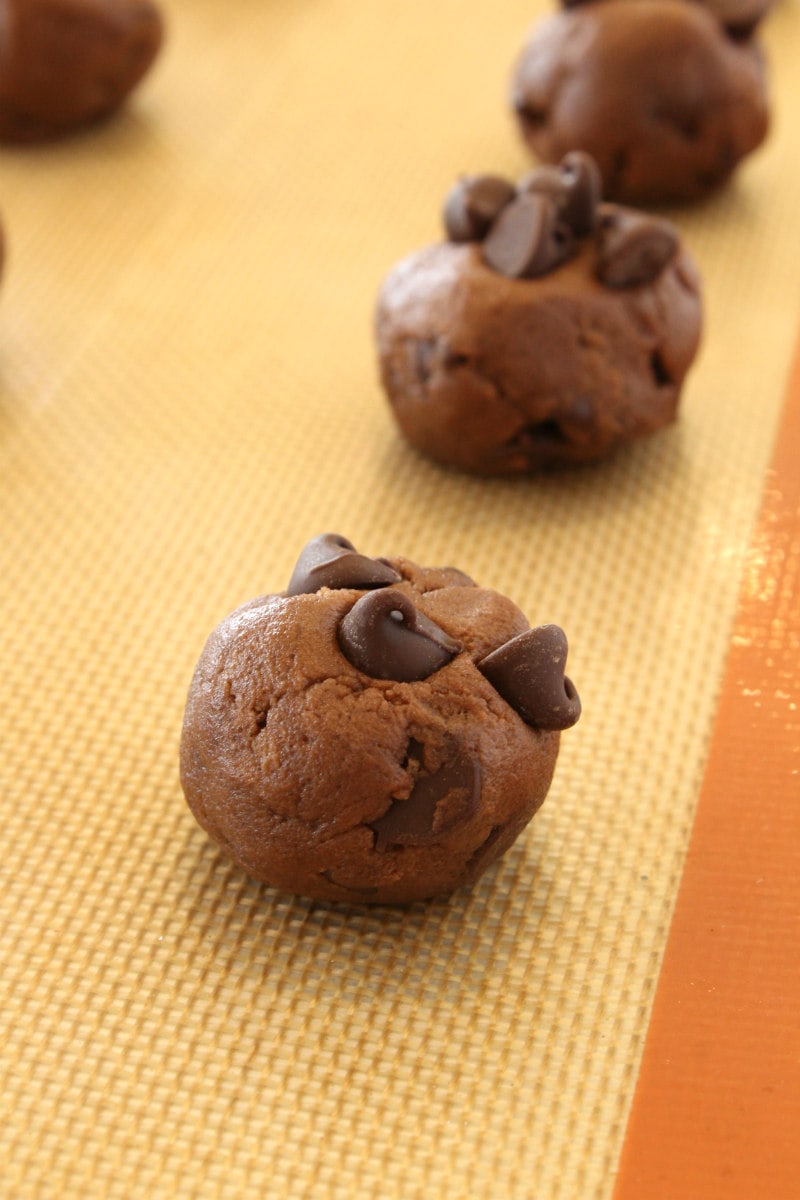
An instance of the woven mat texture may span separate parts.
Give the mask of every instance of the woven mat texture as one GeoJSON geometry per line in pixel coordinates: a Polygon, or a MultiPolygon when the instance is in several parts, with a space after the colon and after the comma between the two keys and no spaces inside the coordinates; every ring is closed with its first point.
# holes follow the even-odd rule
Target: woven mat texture
{"type": "Polygon", "coordinates": [[[765,29],[776,115],[769,143],[711,203],[674,214],[704,273],[708,327],[677,426],[597,468],[526,481],[480,481],[424,463],[396,435],[377,383],[370,319],[378,282],[397,258],[437,237],[440,200],[456,173],[476,168],[519,174],[529,165],[504,105],[509,67],[540,6],[518,0],[483,7],[458,0],[174,0],[165,7],[171,36],[156,70],[118,121],[56,147],[0,152],[0,205],[10,250],[0,304],[0,873],[0,1194],[11,1197],[318,1197],[322,1200],[577,1200],[609,1197],[702,772],[750,532],[759,506],[800,310],[799,6],[780,0],[765,29]],[[177,783],[177,749],[185,691],[207,632],[239,601],[284,586],[302,543],[324,529],[340,530],[367,554],[403,553],[425,564],[452,563],[512,596],[534,622],[559,621],[570,635],[570,671],[585,701],[582,722],[565,735],[553,790],[528,832],[471,893],[406,910],[333,907],[272,892],[227,863],[192,820],[177,783]]]}

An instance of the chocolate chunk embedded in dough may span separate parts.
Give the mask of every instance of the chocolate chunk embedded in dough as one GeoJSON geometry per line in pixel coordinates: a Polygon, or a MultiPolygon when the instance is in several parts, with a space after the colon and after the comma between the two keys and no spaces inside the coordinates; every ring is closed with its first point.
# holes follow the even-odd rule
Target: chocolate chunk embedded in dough
{"type": "Polygon", "coordinates": [[[455,821],[452,815],[447,814],[437,823],[437,811],[445,807],[445,801],[457,801],[456,821],[460,812],[462,820],[472,815],[480,799],[480,767],[475,757],[462,749],[431,774],[418,774],[411,794],[406,799],[394,799],[386,814],[370,824],[376,835],[376,850],[384,851],[395,845],[426,845],[437,840],[443,831],[452,827],[455,821]]]}

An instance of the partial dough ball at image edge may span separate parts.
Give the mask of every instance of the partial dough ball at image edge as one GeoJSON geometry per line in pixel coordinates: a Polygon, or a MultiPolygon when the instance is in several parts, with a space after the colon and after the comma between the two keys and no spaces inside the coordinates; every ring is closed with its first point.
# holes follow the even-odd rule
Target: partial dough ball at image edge
{"type": "Polygon", "coordinates": [[[605,198],[636,204],[696,201],[724,185],[742,160],[761,145],[770,127],[767,76],[763,54],[755,38],[733,36],[707,8],[683,0],[597,0],[545,18],[535,28],[512,73],[511,104],[522,136],[538,160],[555,163],[570,150],[581,149],[593,155],[601,170],[605,198]]]}
{"type": "Polygon", "coordinates": [[[107,118],[120,107],[149,70],[160,49],[165,31],[160,10],[149,0],[0,0],[0,141],[34,144],[60,138],[107,118]]]}

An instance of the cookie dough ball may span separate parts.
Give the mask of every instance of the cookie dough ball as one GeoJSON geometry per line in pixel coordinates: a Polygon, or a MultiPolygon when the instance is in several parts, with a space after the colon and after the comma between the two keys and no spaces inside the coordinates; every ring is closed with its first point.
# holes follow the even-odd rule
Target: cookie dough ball
{"type": "MultiPolygon", "coordinates": [[[[698,2],[704,5],[735,38],[748,38],[771,8],[774,0],[686,0],[692,3],[698,2]]],[[[562,0],[562,7],[567,8],[576,7],[580,4],[594,2],[594,0],[562,0]]],[[[627,0],[628,3],[648,3],[650,0],[627,0]]]]}
{"type": "Polygon", "coordinates": [[[160,47],[163,33],[159,12],[149,0],[0,0],[0,139],[11,142],[35,142],[56,138],[104,118],[119,107],[150,67],[160,47]]]}
{"type": "Polygon", "coordinates": [[[759,47],[751,40],[734,39],[705,7],[678,0],[598,0],[549,17],[537,27],[515,70],[511,100],[523,136],[538,158],[551,163],[575,148],[587,151],[599,162],[606,198],[638,203],[696,200],[723,184],[741,160],[762,143],[768,129],[768,106],[764,63],[759,47]]]}
{"type": "Polygon", "coordinates": [[[425,569],[403,558],[369,559],[339,535],[325,534],[305,547],[286,593],[261,597],[236,610],[213,632],[198,663],[189,692],[181,742],[181,779],[186,798],[198,822],[232,859],[258,880],[309,897],[354,902],[403,903],[444,895],[472,882],[507,850],[543,802],[553,775],[561,731],[577,721],[581,702],[564,672],[567,644],[563,632],[552,624],[531,629],[521,611],[506,597],[479,586],[454,568],[425,569]]]}
{"type": "Polygon", "coordinates": [[[652,433],[674,419],[683,381],[698,347],[702,320],[698,274],[673,225],[628,208],[598,203],[599,181],[592,159],[576,151],[557,168],[543,167],[530,173],[517,188],[485,176],[462,178],[444,205],[448,241],[420,250],[396,265],[384,282],[377,305],[376,328],[382,381],[399,428],[414,447],[439,462],[480,474],[507,474],[599,460],[623,444],[652,433]]]}

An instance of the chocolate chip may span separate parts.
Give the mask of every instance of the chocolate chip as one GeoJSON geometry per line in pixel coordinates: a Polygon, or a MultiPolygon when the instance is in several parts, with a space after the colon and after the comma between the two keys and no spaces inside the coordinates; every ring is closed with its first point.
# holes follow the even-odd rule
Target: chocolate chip
{"type": "Polygon", "coordinates": [[[517,187],[518,194],[533,193],[541,193],[553,196],[556,200],[561,201],[566,193],[566,182],[562,173],[558,166],[550,165],[543,165],[535,168],[522,177],[517,187]]]}
{"type": "Polygon", "coordinates": [[[565,156],[558,166],[546,165],[536,168],[523,177],[518,186],[518,193],[523,194],[539,193],[551,196],[557,205],[559,217],[578,238],[586,237],[595,229],[597,218],[597,209],[601,196],[601,177],[599,169],[593,158],[582,151],[573,151],[565,156]]]}
{"type": "Polygon", "coordinates": [[[445,815],[434,830],[437,808],[446,802],[456,810],[464,819],[475,810],[480,796],[480,768],[476,759],[460,749],[453,758],[447,761],[436,771],[427,775],[418,775],[411,793],[405,800],[395,799],[387,812],[370,826],[376,834],[375,849],[382,852],[394,845],[427,845],[438,840],[440,834],[457,822],[452,812],[445,815]]]}
{"type": "Polygon", "coordinates": [[[489,232],[482,249],[484,260],[490,267],[511,278],[533,278],[549,272],[572,255],[575,250],[574,236],[568,226],[559,219],[557,202],[552,197],[543,193],[526,193],[519,196],[503,210],[489,232]]]}
{"type": "Polygon", "coordinates": [[[401,575],[385,562],[359,554],[349,540],[337,534],[325,533],[310,541],[303,549],[293,572],[286,594],[290,596],[315,593],[323,587],[336,589],[351,588],[363,589],[381,587],[400,581],[401,575]]]}
{"type": "Polygon", "coordinates": [[[432,621],[419,612],[406,595],[394,589],[386,589],[362,596],[340,622],[338,636],[341,650],[351,664],[370,677],[404,682],[421,681],[448,663],[461,649],[461,644],[451,638],[432,621]]]}
{"type": "Polygon", "coordinates": [[[567,637],[557,625],[545,625],[527,631],[506,643],[479,662],[477,666],[499,693],[520,715],[528,724],[543,730],[562,730],[574,725],[580,716],[581,704],[573,684],[564,675],[567,652],[567,637]]]}
{"type": "Polygon", "coordinates": [[[484,174],[476,176],[465,176],[458,180],[446,197],[443,212],[443,222],[449,239],[456,243],[482,240],[502,210],[514,197],[516,191],[510,182],[499,176],[484,174]]]}
{"type": "Polygon", "coordinates": [[[596,275],[606,286],[621,288],[638,286],[652,282],[675,255],[678,245],[678,234],[673,225],[667,221],[615,205],[605,204],[600,206],[596,275]]]}
{"type": "Polygon", "coordinates": [[[601,197],[602,181],[599,169],[594,159],[589,155],[581,151],[572,151],[563,158],[559,168],[566,186],[566,196],[561,209],[562,218],[569,225],[576,237],[586,237],[595,229],[597,221],[597,212],[601,197]]]}

